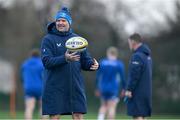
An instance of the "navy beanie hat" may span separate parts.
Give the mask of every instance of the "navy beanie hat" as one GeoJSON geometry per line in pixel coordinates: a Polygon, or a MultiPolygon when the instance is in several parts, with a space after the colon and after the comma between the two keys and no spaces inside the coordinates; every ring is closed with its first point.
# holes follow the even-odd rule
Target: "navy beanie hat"
{"type": "Polygon", "coordinates": [[[63,18],[67,20],[70,25],[72,24],[72,19],[68,8],[66,7],[62,7],[62,9],[57,12],[55,18],[55,20],[57,20],[61,18],[63,18]]]}

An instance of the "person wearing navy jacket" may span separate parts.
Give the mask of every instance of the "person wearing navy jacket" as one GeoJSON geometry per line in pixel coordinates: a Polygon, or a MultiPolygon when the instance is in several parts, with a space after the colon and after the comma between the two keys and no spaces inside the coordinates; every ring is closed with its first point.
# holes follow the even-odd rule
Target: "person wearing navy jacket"
{"type": "Polygon", "coordinates": [[[124,64],[122,60],[118,59],[118,49],[115,47],[109,47],[107,50],[107,58],[103,58],[100,62],[99,61],[100,67],[97,72],[96,83],[96,88],[95,95],[101,99],[101,105],[99,109],[98,120],[104,120],[107,114],[107,118],[110,120],[114,120],[116,115],[116,108],[119,100],[119,96],[123,97],[125,90],[125,71],[124,64]]]}
{"type": "Polygon", "coordinates": [[[49,24],[47,28],[49,32],[45,36],[42,41],[41,50],[41,57],[43,64],[45,68],[45,80],[43,93],[42,100],[42,107],[43,111],[42,112],[43,115],[49,115],[51,119],[59,119],[63,115],[72,115],[73,120],[82,120],[84,115],[87,111],[86,104],[86,100],[84,84],[84,80],[81,73],[81,70],[93,71],[98,69],[99,65],[97,61],[91,57],[87,49],[81,52],[75,52],[71,53],[66,49],[65,44],[68,39],[79,35],[73,33],[71,27],[72,23],[72,19],[70,15],[69,8],[64,7],[59,11],[58,11],[55,17],[55,21],[49,24]]]}
{"type": "Polygon", "coordinates": [[[127,86],[125,94],[127,97],[128,98],[126,102],[127,102],[128,115],[133,117],[134,119],[138,120],[142,120],[146,117],[151,116],[152,104],[152,63],[151,52],[148,46],[142,42],[142,38],[141,37],[138,33],[135,33],[131,35],[128,40],[129,46],[130,48],[133,52],[132,56],[129,62],[128,79],[127,86]]]}

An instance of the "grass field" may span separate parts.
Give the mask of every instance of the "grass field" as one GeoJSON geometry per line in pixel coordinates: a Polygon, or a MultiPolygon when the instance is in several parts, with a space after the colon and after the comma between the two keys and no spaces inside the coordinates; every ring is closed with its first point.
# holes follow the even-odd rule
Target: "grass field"
{"type": "MultiPolygon", "coordinates": [[[[4,119],[24,119],[24,115],[23,114],[25,113],[21,112],[16,112],[16,117],[12,118],[14,117],[10,117],[10,115],[8,111],[0,111],[0,118],[1,120],[4,119]]],[[[164,120],[164,119],[169,120],[180,120],[180,115],[154,115],[150,118],[147,119],[150,120],[148,119],[152,120],[150,119],[157,120],[161,120],[159,119],[164,120]]],[[[88,114],[87,114],[84,116],[85,120],[90,120],[95,119],[93,120],[97,119],[97,113],[90,113],[88,114]]],[[[131,118],[125,115],[119,115],[119,113],[116,117],[117,120],[130,120],[131,118]]],[[[62,116],[62,120],[68,119],[70,120],[71,118],[71,116],[62,116]]],[[[39,119],[39,116],[37,112],[36,111],[33,118],[35,119],[39,119]]]]}

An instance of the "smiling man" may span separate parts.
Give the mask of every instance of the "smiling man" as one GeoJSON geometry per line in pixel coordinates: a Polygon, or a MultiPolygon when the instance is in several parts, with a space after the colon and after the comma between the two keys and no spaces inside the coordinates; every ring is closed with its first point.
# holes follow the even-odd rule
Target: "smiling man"
{"type": "Polygon", "coordinates": [[[41,51],[41,56],[43,64],[45,68],[45,73],[44,75],[45,81],[43,93],[42,102],[43,115],[49,115],[51,119],[55,119],[53,120],[59,119],[61,115],[72,115],[73,120],[82,120],[83,116],[86,112],[86,99],[84,87],[84,81],[81,73],[81,69],[90,71],[97,70],[99,66],[98,62],[89,55],[87,49],[81,52],[77,52],[69,53],[66,48],[65,44],[67,40],[73,37],[77,37],[78,35],[72,32],[71,26],[72,24],[72,20],[69,11],[65,6],[59,11],[56,13],[55,21],[48,25],[48,31],[47,35],[43,38],[42,42],[41,51]]]}

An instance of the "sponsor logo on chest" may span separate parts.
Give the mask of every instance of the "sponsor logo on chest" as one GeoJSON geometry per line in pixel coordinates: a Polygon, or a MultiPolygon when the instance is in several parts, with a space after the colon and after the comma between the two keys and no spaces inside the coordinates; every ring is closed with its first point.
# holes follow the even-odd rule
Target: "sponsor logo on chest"
{"type": "Polygon", "coordinates": [[[63,45],[60,43],[56,43],[57,47],[61,47],[63,45]]]}

